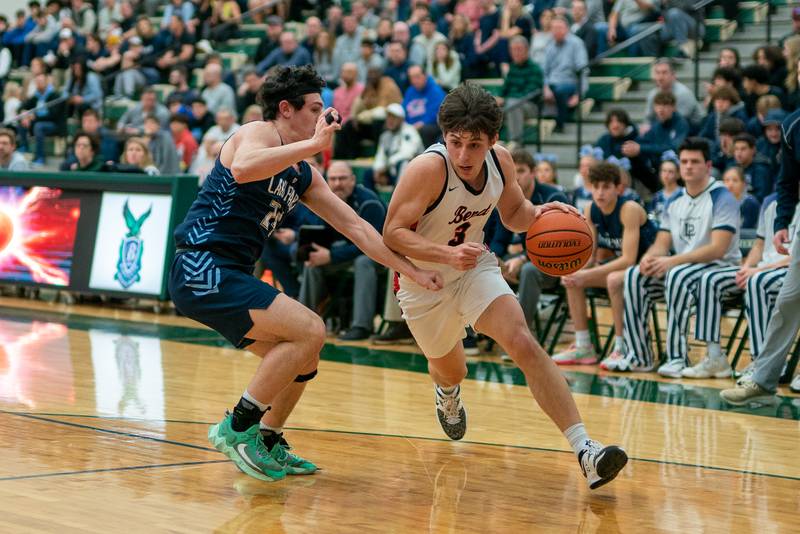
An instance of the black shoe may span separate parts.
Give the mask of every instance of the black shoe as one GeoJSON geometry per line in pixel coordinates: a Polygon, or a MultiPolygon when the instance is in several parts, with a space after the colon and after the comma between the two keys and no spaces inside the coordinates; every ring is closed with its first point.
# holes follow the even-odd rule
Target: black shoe
{"type": "Polygon", "coordinates": [[[389,323],[388,327],[383,334],[377,335],[372,338],[373,343],[380,345],[383,344],[410,344],[414,342],[414,339],[406,323],[401,321],[397,322],[393,321],[389,323]]]}
{"type": "Polygon", "coordinates": [[[348,341],[354,341],[365,340],[370,337],[371,333],[368,329],[361,327],[352,327],[344,333],[338,337],[339,340],[348,341]]]}

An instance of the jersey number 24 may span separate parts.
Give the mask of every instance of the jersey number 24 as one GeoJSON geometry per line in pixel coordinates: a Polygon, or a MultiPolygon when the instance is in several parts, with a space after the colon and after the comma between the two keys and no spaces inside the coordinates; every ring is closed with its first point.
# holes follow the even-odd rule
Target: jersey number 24
{"type": "Polygon", "coordinates": [[[265,215],[260,224],[264,228],[266,229],[268,236],[272,234],[276,228],[280,225],[283,217],[282,205],[277,200],[272,200],[270,203],[270,209],[272,210],[265,215]]]}

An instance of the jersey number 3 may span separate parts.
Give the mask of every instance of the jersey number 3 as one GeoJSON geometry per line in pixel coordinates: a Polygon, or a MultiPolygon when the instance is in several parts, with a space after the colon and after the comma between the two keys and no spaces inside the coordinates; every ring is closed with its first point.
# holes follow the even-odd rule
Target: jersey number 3
{"type": "Polygon", "coordinates": [[[270,205],[271,211],[265,215],[260,224],[268,233],[271,236],[274,231],[280,224],[283,217],[283,213],[281,209],[281,204],[275,200],[271,200],[270,205]]]}
{"type": "Polygon", "coordinates": [[[467,222],[460,225],[455,229],[454,236],[447,244],[454,247],[463,244],[465,240],[465,235],[467,231],[470,227],[471,223],[467,222]]]}

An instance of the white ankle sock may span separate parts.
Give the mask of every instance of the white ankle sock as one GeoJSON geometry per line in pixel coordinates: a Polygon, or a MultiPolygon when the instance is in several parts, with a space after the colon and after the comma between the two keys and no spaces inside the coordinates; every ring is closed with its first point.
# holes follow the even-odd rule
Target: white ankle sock
{"type": "Polygon", "coordinates": [[[585,443],[589,438],[583,423],[578,423],[571,426],[563,432],[574,451],[577,456],[584,447],[585,443]]]}
{"type": "Polygon", "coordinates": [[[588,330],[584,330],[580,331],[575,331],[575,340],[577,348],[589,348],[591,345],[591,340],[590,335],[588,330]]]}
{"type": "Polygon", "coordinates": [[[614,350],[624,355],[626,351],[625,346],[624,337],[622,336],[615,336],[614,343],[616,344],[614,345],[615,349],[614,350]]]}
{"type": "Polygon", "coordinates": [[[455,391],[458,386],[457,385],[446,387],[442,387],[444,386],[437,385],[437,386],[440,390],[442,393],[447,395],[451,394],[455,391]]]}
{"type": "Polygon", "coordinates": [[[242,395],[242,399],[243,398],[257,407],[261,411],[266,411],[270,408],[269,404],[266,404],[259,401],[252,395],[251,395],[246,389],[242,395]]]}
{"type": "Polygon", "coordinates": [[[282,427],[272,427],[268,425],[263,422],[260,422],[259,425],[260,429],[264,430],[268,430],[273,432],[277,434],[281,434],[282,432],[282,427]]]}
{"type": "Polygon", "coordinates": [[[721,345],[718,343],[709,342],[707,345],[707,354],[710,359],[718,359],[722,357],[722,352],[721,345]]]}

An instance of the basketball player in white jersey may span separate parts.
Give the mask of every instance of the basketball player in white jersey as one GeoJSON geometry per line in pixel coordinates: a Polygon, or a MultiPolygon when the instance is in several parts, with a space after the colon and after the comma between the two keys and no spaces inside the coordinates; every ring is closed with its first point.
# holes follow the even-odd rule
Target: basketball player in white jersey
{"type": "Polygon", "coordinates": [[[498,208],[504,226],[515,232],[524,232],[542,212],[553,209],[576,211],[572,207],[557,202],[535,207],[525,198],[515,178],[515,167],[508,150],[495,145],[502,122],[502,112],[492,96],[477,85],[463,84],[447,95],[438,113],[438,121],[446,143],[434,145],[407,166],[392,196],[384,228],[384,241],[388,247],[407,257],[421,268],[434,268],[443,274],[444,288],[437,293],[425,289],[406,277],[400,277],[397,294],[403,314],[416,341],[428,359],[429,372],[435,384],[436,412],[442,428],[451,439],[460,439],[466,431],[466,414],[460,398],[460,384],[467,374],[466,361],[462,344],[467,324],[497,341],[509,354],[522,371],[537,402],[565,435],[576,454],[590,487],[594,489],[612,480],[627,462],[627,454],[618,446],[605,447],[588,437],[565,380],[552,360],[532,336],[517,299],[503,278],[496,258],[483,243],[483,228],[493,209],[498,208]]]}

